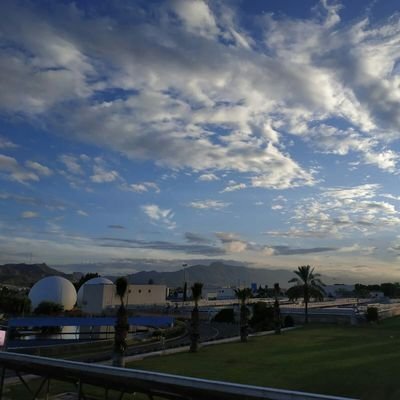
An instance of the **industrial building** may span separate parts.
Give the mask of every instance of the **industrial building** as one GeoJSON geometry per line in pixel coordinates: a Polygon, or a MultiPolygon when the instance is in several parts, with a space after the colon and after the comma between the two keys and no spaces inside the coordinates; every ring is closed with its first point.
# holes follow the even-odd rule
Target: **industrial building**
{"type": "MultiPolygon", "coordinates": [[[[85,313],[93,315],[99,315],[120,305],[120,300],[116,293],[116,288],[112,281],[108,279],[99,277],[87,281],[80,289],[77,296],[76,290],[71,282],[64,278],[57,276],[42,278],[33,286],[29,294],[33,310],[43,301],[48,301],[62,305],[65,311],[73,309],[76,304],[85,313]]],[[[166,304],[167,289],[165,285],[128,285],[124,301],[127,308],[139,305],[162,305],[166,304]]]]}
{"type": "MultiPolygon", "coordinates": [[[[120,304],[120,300],[118,296],[116,296],[115,285],[105,284],[100,283],[96,284],[85,285],[83,292],[81,307],[82,311],[88,314],[97,315],[101,314],[107,310],[118,307],[120,304]]],[[[127,308],[139,305],[164,305],[166,302],[167,289],[165,285],[128,285],[124,301],[127,308]]]]}

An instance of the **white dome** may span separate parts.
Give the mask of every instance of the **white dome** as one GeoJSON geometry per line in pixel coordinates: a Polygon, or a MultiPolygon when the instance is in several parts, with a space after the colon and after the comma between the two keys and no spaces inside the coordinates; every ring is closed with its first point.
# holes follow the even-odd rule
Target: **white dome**
{"type": "Polygon", "coordinates": [[[106,285],[113,284],[113,282],[109,279],[102,277],[95,277],[97,278],[93,278],[87,281],[79,288],[77,296],[77,304],[80,308],[82,305],[84,289],[85,285],[92,284],[97,284],[106,285]]]}
{"type": "Polygon", "coordinates": [[[75,288],[71,282],[63,277],[55,276],[47,277],[40,280],[32,287],[29,293],[29,298],[31,301],[33,311],[41,302],[46,301],[54,302],[63,306],[65,310],[71,310],[75,305],[77,298],[77,294],[75,288]]]}

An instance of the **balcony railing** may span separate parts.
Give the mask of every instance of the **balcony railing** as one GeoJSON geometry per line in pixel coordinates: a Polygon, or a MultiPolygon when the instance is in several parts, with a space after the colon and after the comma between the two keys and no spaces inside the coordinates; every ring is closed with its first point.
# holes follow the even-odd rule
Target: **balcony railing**
{"type": "Polygon", "coordinates": [[[24,385],[31,393],[32,399],[38,398],[39,392],[44,390],[48,396],[50,388],[50,382],[55,380],[75,383],[79,399],[85,399],[85,384],[104,388],[104,398],[107,399],[108,390],[118,390],[121,394],[121,398],[124,393],[143,393],[151,399],[155,396],[167,399],[185,399],[198,400],[202,399],[227,400],[337,400],[346,398],[293,391],[216,381],[152,372],[84,363],[6,352],[0,352],[1,379],[0,398],[2,400],[5,381],[5,374],[6,370],[14,371],[24,385]],[[42,377],[42,381],[35,394],[22,374],[27,373],[42,377]]]}

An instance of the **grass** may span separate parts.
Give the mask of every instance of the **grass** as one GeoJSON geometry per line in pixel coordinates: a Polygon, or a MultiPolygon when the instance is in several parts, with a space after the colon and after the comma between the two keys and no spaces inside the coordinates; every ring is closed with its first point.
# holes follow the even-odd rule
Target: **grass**
{"type": "MultiPolygon", "coordinates": [[[[377,325],[367,325],[355,327],[345,326],[311,326],[282,334],[280,337],[274,335],[249,339],[248,343],[237,343],[218,345],[202,348],[197,354],[183,353],[168,356],[148,358],[144,360],[132,362],[128,366],[132,368],[142,369],[203,378],[325,394],[345,396],[367,400],[392,400],[400,398],[400,384],[398,380],[398,374],[400,367],[400,316],[385,321],[377,325]]],[[[6,387],[6,399],[27,399],[27,391],[21,384],[6,387]]],[[[73,390],[72,385],[61,382],[52,382],[52,394],[73,390]]],[[[102,398],[103,391],[98,388],[86,387],[86,392],[95,398],[102,398]]],[[[116,393],[109,398],[118,398],[116,393]]],[[[37,381],[32,381],[32,385],[38,385],[37,381]]]]}
{"type": "Polygon", "coordinates": [[[203,378],[317,393],[353,397],[365,400],[380,399],[400,399],[400,384],[398,380],[400,365],[400,318],[396,317],[385,321],[377,325],[367,325],[354,327],[346,326],[312,326],[285,333],[280,336],[273,335],[251,339],[248,343],[233,343],[202,348],[197,354],[183,353],[167,356],[150,358],[130,363],[128,367],[203,378]]]}
{"type": "MultiPolygon", "coordinates": [[[[22,384],[17,384],[6,387],[4,393],[4,400],[25,400],[32,397],[32,396],[22,384]]],[[[60,381],[52,381],[50,388],[50,398],[61,393],[77,393],[77,389],[74,384],[60,381]]],[[[90,385],[83,385],[83,394],[89,399],[105,399],[105,393],[104,389],[90,385]]],[[[110,400],[121,400],[120,392],[110,390],[107,398],[110,400]]],[[[29,386],[34,393],[39,387],[41,380],[39,379],[34,379],[29,382],[29,386]]],[[[148,400],[148,397],[143,394],[139,394],[135,396],[135,400],[148,400]]],[[[37,398],[44,399],[45,397],[45,389],[43,389],[37,398]]],[[[122,399],[123,400],[132,398],[130,394],[125,394],[122,399]]],[[[155,399],[159,399],[156,396],[155,399]]]]}

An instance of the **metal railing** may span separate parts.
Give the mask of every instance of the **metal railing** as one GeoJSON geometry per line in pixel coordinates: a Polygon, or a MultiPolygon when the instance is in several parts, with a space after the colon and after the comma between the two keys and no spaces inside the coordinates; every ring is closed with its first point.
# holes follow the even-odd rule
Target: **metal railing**
{"type": "Polygon", "coordinates": [[[144,393],[151,399],[156,396],[168,399],[185,399],[198,400],[203,399],[226,400],[262,400],[345,400],[345,398],[269,388],[187,377],[139,370],[98,365],[33,356],[7,352],[1,352],[0,357],[1,376],[0,399],[2,399],[5,380],[5,370],[14,370],[26,388],[30,390],[28,383],[24,379],[22,373],[27,373],[44,377],[38,389],[34,394],[31,390],[32,399],[36,398],[41,390],[46,390],[46,396],[48,396],[51,380],[71,382],[76,384],[78,399],[84,399],[85,384],[93,385],[105,389],[104,398],[107,399],[109,389],[121,392],[121,399],[124,393],[144,393]]]}

